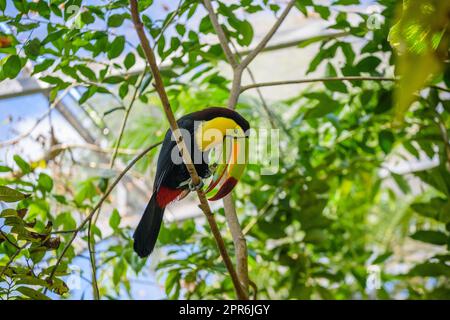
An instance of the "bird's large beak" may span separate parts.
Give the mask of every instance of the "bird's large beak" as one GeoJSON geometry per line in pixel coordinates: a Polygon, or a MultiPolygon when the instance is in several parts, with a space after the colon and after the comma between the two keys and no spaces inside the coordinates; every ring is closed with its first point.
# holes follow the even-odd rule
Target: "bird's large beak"
{"type": "Polygon", "coordinates": [[[217,166],[210,184],[205,192],[208,193],[212,191],[219,183],[218,191],[207,200],[213,201],[218,200],[224,197],[231,192],[242,176],[245,170],[245,168],[248,162],[248,140],[244,137],[226,137],[222,149],[222,160],[217,166]]]}

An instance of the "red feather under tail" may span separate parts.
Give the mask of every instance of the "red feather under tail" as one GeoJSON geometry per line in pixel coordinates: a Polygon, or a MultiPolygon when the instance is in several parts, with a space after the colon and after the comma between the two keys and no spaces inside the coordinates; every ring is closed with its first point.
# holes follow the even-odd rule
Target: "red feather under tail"
{"type": "Polygon", "coordinates": [[[158,204],[161,208],[165,208],[169,203],[173,201],[181,194],[183,190],[181,189],[173,189],[162,186],[159,188],[156,198],[158,204]]]}

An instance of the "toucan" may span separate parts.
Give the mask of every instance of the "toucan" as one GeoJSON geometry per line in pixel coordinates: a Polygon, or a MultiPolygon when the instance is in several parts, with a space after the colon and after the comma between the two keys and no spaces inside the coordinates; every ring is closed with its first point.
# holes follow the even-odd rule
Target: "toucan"
{"type": "Polygon", "coordinates": [[[170,129],[166,133],[159,155],[153,188],[153,193],[146,207],[139,223],[133,235],[135,252],[142,258],[149,256],[153,250],[159,233],[166,206],[173,201],[183,199],[190,192],[203,187],[203,180],[212,176],[211,182],[205,192],[208,196],[217,189],[219,190],[208,199],[212,201],[219,200],[231,192],[243,174],[246,165],[248,161],[248,139],[250,132],[250,126],[247,120],[238,113],[230,109],[219,107],[210,107],[205,109],[185,115],[177,121],[181,133],[189,151],[197,172],[202,181],[200,185],[193,185],[190,175],[182,159],[175,140],[170,129]],[[218,162],[210,166],[210,153],[214,149],[218,162]]]}

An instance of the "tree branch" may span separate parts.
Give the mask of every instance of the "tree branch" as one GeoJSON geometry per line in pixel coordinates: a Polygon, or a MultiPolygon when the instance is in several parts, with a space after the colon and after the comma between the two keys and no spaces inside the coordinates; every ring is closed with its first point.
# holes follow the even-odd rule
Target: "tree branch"
{"type": "MultiPolygon", "coordinates": [[[[317,42],[325,40],[348,36],[351,35],[349,32],[335,32],[331,33],[321,34],[305,38],[302,38],[289,41],[265,46],[260,52],[267,52],[279,50],[288,48],[301,46],[313,42],[317,42]]],[[[237,52],[242,55],[247,55],[252,52],[254,48],[243,50],[237,52]]]]}
{"type": "Polygon", "coordinates": [[[210,0],[203,0],[204,5],[207,11],[214,29],[218,36],[220,43],[225,55],[233,70],[238,67],[238,63],[230,48],[228,44],[228,40],[218,20],[218,18],[214,11],[214,9],[210,0]]]}
{"type": "MultiPolygon", "coordinates": [[[[238,219],[233,199],[231,194],[228,194],[223,200],[225,217],[232,236],[234,246],[236,255],[237,275],[240,285],[243,289],[244,293],[248,298],[248,291],[249,282],[248,273],[247,244],[238,219]]],[[[237,104],[240,93],[243,69],[241,66],[242,64],[236,60],[236,56],[232,53],[226,37],[217,21],[217,16],[216,16],[209,0],[204,0],[211,21],[219,37],[220,44],[223,49],[226,56],[231,58],[228,59],[233,69],[233,80],[228,103],[228,108],[234,110],[237,104]]],[[[238,59],[241,58],[237,54],[238,59]]]]}
{"type": "Polygon", "coordinates": [[[272,86],[289,85],[294,84],[311,83],[316,82],[339,81],[362,81],[366,80],[371,81],[395,81],[396,79],[392,77],[383,77],[361,76],[349,76],[347,77],[329,77],[308,79],[290,80],[282,81],[266,82],[246,85],[241,87],[241,93],[247,90],[256,88],[272,86]]]}
{"type": "Polygon", "coordinates": [[[249,281],[248,268],[248,260],[247,245],[245,237],[243,233],[240,225],[237,216],[234,200],[231,193],[225,197],[223,201],[224,205],[224,209],[228,226],[230,230],[234,244],[236,257],[237,273],[242,286],[248,296],[249,281]]]}
{"type": "MultiPolygon", "coordinates": [[[[176,140],[177,145],[181,153],[184,162],[194,184],[198,185],[201,181],[197,173],[189,152],[181,134],[174,116],[163,84],[154,53],[150,46],[149,42],[144,30],[139,14],[136,0],[130,0],[130,3],[132,19],[142,47],[150,67],[155,81],[154,86],[158,93],[165,113],[170,125],[171,130],[176,140]]],[[[206,217],[210,226],[223,260],[227,268],[239,299],[248,299],[240,284],[239,280],[228,253],[224,242],[221,236],[214,217],[212,213],[207,200],[202,190],[198,188],[197,193],[200,202],[200,206],[206,217]]]]}
{"type": "Polygon", "coordinates": [[[14,260],[20,253],[28,244],[27,242],[26,244],[21,247],[17,248],[17,249],[13,255],[10,258],[6,264],[2,269],[0,273],[0,277],[1,279],[8,268],[12,263],[14,260]]]}
{"type": "Polygon", "coordinates": [[[94,300],[99,300],[100,296],[97,278],[96,256],[95,255],[95,240],[94,238],[95,236],[92,231],[92,226],[93,222],[91,217],[89,220],[88,224],[88,228],[87,239],[89,256],[91,267],[91,274],[92,272],[91,280],[92,278],[91,285],[92,285],[93,293],[94,300]]]}
{"type": "Polygon", "coordinates": [[[259,52],[261,52],[273,36],[289,13],[291,9],[294,5],[295,4],[295,0],[291,0],[286,7],[278,19],[266,35],[256,47],[256,48],[251,51],[245,58],[241,63],[240,66],[243,68],[247,67],[252,60],[256,57],[259,52]]]}

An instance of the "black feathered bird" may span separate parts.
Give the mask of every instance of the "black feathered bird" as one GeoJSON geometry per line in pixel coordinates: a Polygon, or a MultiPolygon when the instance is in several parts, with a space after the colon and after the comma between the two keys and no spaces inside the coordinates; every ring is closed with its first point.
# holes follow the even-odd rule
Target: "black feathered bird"
{"type": "MultiPolygon", "coordinates": [[[[210,192],[218,183],[222,182],[218,192],[209,200],[217,200],[223,197],[233,189],[243,172],[248,156],[247,139],[249,132],[249,123],[238,113],[229,109],[217,107],[211,107],[200,111],[185,115],[177,121],[185,142],[189,150],[199,177],[203,179],[211,175],[208,162],[208,154],[213,147],[221,143],[225,146],[225,137],[231,137],[231,146],[224,162],[217,167],[210,185],[206,192],[210,192]],[[242,145],[235,142],[245,140],[244,163],[238,163],[237,159],[242,154],[242,145]]],[[[152,196],[137,227],[133,236],[134,240],[134,250],[141,257],[146,257],[153,251],[160,229],[165,208],[171,201],[184,198],[190,191],[196,188],[190,182],[190,176],[182,160],[175,141],[172,137],[172,133],[170,129],[166,133],[159,155],[152,196]]]]}

